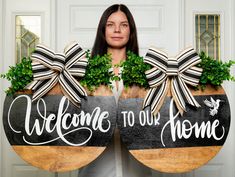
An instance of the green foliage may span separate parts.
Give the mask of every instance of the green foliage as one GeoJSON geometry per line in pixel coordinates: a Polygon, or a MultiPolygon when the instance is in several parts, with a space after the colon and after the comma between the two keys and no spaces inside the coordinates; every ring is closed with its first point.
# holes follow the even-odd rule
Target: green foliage
{"type": "MultiPolygon", "coordinates": [[[[110,86],[111,79],[117,81],[121,79],[113,74],[114,73],[109,71],[112,66],[112,62],[111,55],[107,54],[103,56],[96,56],[91,58],[89,50],[87,53],[88,63],[85,76],[81,79],[80,83],[91,91],[93,91],[101,85],[106,85],[110,86]]],[[[235,61],[230,60],[227,62],[222,62],[214,59],[208,56],[203,52],[200,53],[201,63],[197,66],[202,68],[203,72],[200,78],[199,85],[203,90],[208,83],[216,87],[220,86],[225,80],[231,81],[235,81],[235,78],[230,74],[230,70],[231,66],[235,64],[235,61]]],[[[127,53],[127,59],[115,67],[119,66],[123,67],[121,77],[123,80],[125,87],[136,85],[147,88],[149,86],[144,72],[148,70],[152,67],[144,62],[143,57],[137,55],[129,51],[127,53]]],[[[11,85],[6,92],[8,95],[12,95],[17,91],[22,90],[28,84],[33,80],[32,63],[31,58],[23,58],[22,61],[15,66],[11,66],[6,74],[1,74],[0,78],[4,78],[11,82],[11,85]]]]}
{"type": "Polygon", "coordinates": [[[6,74],[1,74],[0,77],[3,78],[4,78],[11,82],[11,86],[5,91],[8,95],[12,95],[17,91],[24,89],[25,86],[30,83],[33,79],[32,65],[31,64],[32,62],[30,58],[23,58],[21,62],[17,64],[13,67],[14,66],[10,66],[10,68],[6,74]]]}
{"type": "Polygon", "coordinates": [[[91,59],[90,53],[88,50],[87,54],[88,62],[88,66],[87,66],[85,75],[81,80],[80,82],[82,86],[84,86],[88,88],[88,90],[93,91],[98,87],[101,85],[109,85],[110,83],[110,79],[117,79],[116,77],[114,78],[114,74],[110,72],[109,71],[112,65],[112,60],[110,55],[106,54],[104,56],[100,56],[98,55],[92,58],[91,59]]]}
{"type": "Polygon", "coordinates": [[[148,83],[146,78],[145,71],[149,70],[152,67],[148,64],[144,63],[144,61],[143,57],[137,55],[129,51],[127,53],[127,58],[121,65],[123,68],[122,74],[121,76],[123,80],[125,87],[136,85],[141,87],[145,87],[145,88],[149,87],[148,83]]]}
{"type": "Polygon", "coordinates": [[[221,86],[222,82],[226,80],[231,81],[235,81],[235,79],[230,73],[230,68],[234,63],[235,65],[235,61],[230,60],[227,62],[222,62],[214,59],[208,56],[203,52],[200,53],[201,63],[197,65],[203,69],[203,72],[200,78],[199,84],[202,89],[206,88],[206,84],[210,84],[214,86],[215,87],[221,86]]]}
{"type": "MultiPolygon", "coordinates": [[[[88,64],[84,78],[80,81],[81,85],[87,87],[89,91],[94,91],[95,89],[101,85],[110,85],[112,80],[118,81],[120,78],[109,71],[112,66],[112,59],[110,54],[106,54],[103,56],[99,56],[99,55],[92,58],[91,57],[89,52],[87,52],[88,64]]],[[[150,65],[144,63],[143,61],[143,57],[141,57],[133,53],[128,51],[127,54],[127,59],[123,62],[117,65],[115,65],[115,67],[119,67],[119,66],[123,67],[121,78],[122,78],[126,87],[134,85],[137,85],[143,87],[148,87],[148,85],[145,74],[145,71],[151,68],[150,65]]]]}

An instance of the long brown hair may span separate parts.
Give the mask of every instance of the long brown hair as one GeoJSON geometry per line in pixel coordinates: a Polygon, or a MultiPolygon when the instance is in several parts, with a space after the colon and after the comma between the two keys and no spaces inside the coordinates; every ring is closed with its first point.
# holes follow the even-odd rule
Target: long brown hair
{"type": "Polygon", "coordinates": [[[133,17],[127,6],[126,6],[122,4],[114,4],[106,9],[102,15],[98,26],[96,37],[92,50],[91,56],[93,57],[97,55],[99,55],[101,56],[107,53],[108,44],[107,43],[105,37],[105,31],[106,23],[108,19],[111,14],[120,10],[121,11],[125,14],[128,20],[128,22],[130,26],[130,35],[129,40],[126,46],[126,50],[128,51],[132,51],[134,53],[138,55],[139,54],[139,50],[137,36],[137,32],[135,22],[133,17]]]}

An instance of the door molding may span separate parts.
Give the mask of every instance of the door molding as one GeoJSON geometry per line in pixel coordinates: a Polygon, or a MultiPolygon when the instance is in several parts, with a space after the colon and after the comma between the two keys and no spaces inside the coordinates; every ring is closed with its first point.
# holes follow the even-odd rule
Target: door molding
{"type": "MultiPolygon", "coordinates": [[[[0,23],[1,28],[0,29],[0,58],[4,59],[3,58],[3,27],[2,29],[3,25],[4,12],[3,9],[4,11],[3,4],[3,0],[0,0],[0,10],[1,14],[0,23]]],[[[2,122],[0,119],[0,159],[1,157],[0,162],[0,176],[2,176],[3,166],[2,168],[3,162],[2,163],[3,152],[3,148],[2,144],[3,145],[2,139],[3,131],[2,126],[2,122]]],[[[2,109],[3,105],[2,101],[3,96],[3,92],[4,91],[0,90],[0,116],[2,119],[2,109]]],[[[2,64],[0,66],[0,73],[4,72],[3,71],[4,60],[2,60],[2,64]]],[[[0,85],[3,86],[3,82],[1,78],[0,83],[0,85]]],[[[2,88],[1,86],[0,88],[2,88]]]]}
{"type": "MultiPolygon", "coordinates": [[[[230,46],[231,45],[230,55],[231,59],[235,60],[235,21],[234,23],[235,17],[235,4],[234,0],[230,0],[230,8],[231,16],[230,20],[231,26],[231,39],[233,39],[229,42],[231,42],[230,46]]],[[[232,135],[235,135],[235,121],[232,119],[231,120],[231,132],[230,132],[232,135]]],[[[235,99],[234,88],[235,90],[235,85],[233,82],[232,86],[232,90],[231,88],[233,94],[232,95],[232,99],[230,100],[234,100],[235,99]]],[[[231,118],[232,118],[234,117],[235,113],[234,109],[232,107],[231,110],[231,118]]],[[[231,138],[233,147],[234,149],[235,143],[235,136],[234,136],[231,138]]],[[[235,75],[234,66],[232,70],[233,71],[231,71],[233,75],[235,75]]],[[[232,158],[235,156],[235,151],[233,150],[232,158]]],[[[233,158],[233,161],[231,164],[235,165],[235,159],[233,158]]],[[[235,170],[232,166],[233,172],[233,177],[235,174],[235,170]]]]}
{"type": "MultiPolygon", "coordinates": [[[[0,27],[1,25],[0,34],[0,58],[3,58],[0,65],[0,73],[8,71],[8,66],[15,65],[15,56],[14,52],[15,46],[15,15],[41,15],[41,25],[42,42],[51,47],[53,47],[55,39],[52,39],[51,36],[54,35],[54,30],[51,29],[53,23],[54,23],[56,7],[53,5],[57,0],[42,0],[41,2],[34,0],[23,0],[20,2],[13,0],[0,0],[0,27]]],[[[35,174],[34,176],[41,177],[54,177],[55,173],[51,173],[35,168],[28,164],[20,158],[17,155],[10,147],[3,130],[2,122],[0,119],[0,175],[1,177],[26,176],[32,176],[31,174],[35,174]]],[[[6,80],[0,79],[1,88],[0,91],[0,117],[2,117],[2,106],[4,101],[5,95],[4,90],[9,84],[6,80]]]]}
{"type": "Polygon", "coordinates": [[[185,48],[186,47],[185,44],[185,0],[179,0],[179,51],[185,48]]]}
{"type": "MultiPolygon", "coordinates": [[[[214,3],[213,0],[203,1],[202,0],[196,1],[190,0],[185,2],[185,43],[190,44],[195,44],[194,24],[195,21],[194,16],[196,13],[205,14],[220,14],[221,18],[221,58],[224,62],[229,59],[234,59],[235,55],[235,41],[234,43],[235,38],[234,34],[235,30],[235,23],[234,25],[235,15],[234,11],[235,9],[235,4],[234,0],[227,0],[224,2],[214,3]],[[204,6],[200,6],[201,2],[203,2],[204,6]]],[[[231,118],[230,130],[229,134],[223,148],[219,154],[211,161],[208,164],[201,168],[192,172],[187,175],[189,177],[204,176],[201,174],[210,174],[209,170],[210,172],[216,176],[220,176],[217,170],[219,166],[220,168],[219,172],[223,173],[227,176],[231,177],[234,176],[235,172],[233,167],[235,162],[234,158],[233,158],[235,154],[234,150],[235,140],[234,136],[235,130],[235,125],[233,120],[231,118]]],[[[229,97],[231,112],[231,117],[235,117],[234,116],[235,111],[233,109],[235,104],[234,100],[235,96],[234,91],[235,87],[234,83],[228,82],[223,83],[227,92],[227,96],[229,97]]],[[[231,73],[234,74],[234,69],[235,68],[231,69],[231,73]]]]}
{"type": "Polygon", "coordinates": [[[57,8],[56,10],[57,4],[57,0],[50,0],[50,47],[55,50],[57,51],[56,44],[57,42],[56,38],[57,32],[56,28],[57,24],[57,8]]]}

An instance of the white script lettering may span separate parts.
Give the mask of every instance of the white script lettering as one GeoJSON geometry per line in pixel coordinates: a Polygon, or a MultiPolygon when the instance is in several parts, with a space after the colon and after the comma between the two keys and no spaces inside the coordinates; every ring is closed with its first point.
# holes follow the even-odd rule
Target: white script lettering
{"type": "Polygon", "coordinates": [[[58,110],[56,115],[52,113],[47,116],[47,107],[45,102],[42,98],[37,101],[37,112],[40,118],[34,118],[31,116],[32,102],[30,97],[26,95],[21,95],[16,98],[12,102],[8,111],[8,123],[11,129],[16,133],[22,133],[22,131],[14,129],[11,123],[11,116],[12,106],[20,99],[26,99],[27,103],[27,106],[24,119],[25,121],[25,131],[28,137],[32,136],[34,133],[38,136],[40,136],[45,132],[49,134],[56,131],[58,137],[47,141],[41,142],[31,142],[27,140],[27,137],[23,136],[23,140],[28,144],[33,145],[40,145],[47,144],[56,140],[60,139],[67,144],[73,146],[80,146],[85,144],[91,139],[93,132],[98,130],[103,133],[108,132],[111,126],[110,120],[108,120],[109,114],[106,110],[102,112],[100,107],[96,107],[91,113],[86,113],[82,110],[79,114],[75,114],[71,115],[71,114],[67,112],[69,105],[69,101],[66,97],[62,97],[61,101],[60,101],[58,110]],[[73,143],[66,139],[65,136],[73,132],[77,132],[82,130],[88,131],[89,135],[83,142],[77,143],[73,143]],[[103,122],[106,122],[108,126],[103,128],[103,122]],[[55,125],[51,124],[51,122],[56,120],[55,125]],[[66,133],[62,132],[66,130],[68,131],[66,133]],[[33,126],[29,126],[33,124],[33,126]],[[73,130],[68,130],[71,129],[73,130]]]}
{"type": "Polygon", "coordinates": [[[210,121],[206,122],[203,121],[200,126],[197,121],[195,124],[192,124],[189,120],[185,120],[181,122],[180,121],[180,120],[175,121],[179,114],[179,112],[174,115],[173,112],[173,101],[172,99],[170,103],[169,114],[169,120],[164,126],[162,129],[161,134],[161,141],[163,146],[165,147],[164,138],[163,140],[164,134],[164,132],[167,126],[169,126],[171,131],[171,137],[174,143],[176,140],[176,138],[180,139],[184,138],[186,139],[190,138],[193,133],[194,133],[195,137],[198,138],[205,138],[205,137],[209,138],[213,137],[216,140],[220,140],[224,137],[225,131],[225,129],[222,125],[222,130],[223,132],[221,136],[219,137],[217,137],[216,133],[216,129],[217,129],[220,123],[218,119],[216,119],[211,123],[210,121]]]}

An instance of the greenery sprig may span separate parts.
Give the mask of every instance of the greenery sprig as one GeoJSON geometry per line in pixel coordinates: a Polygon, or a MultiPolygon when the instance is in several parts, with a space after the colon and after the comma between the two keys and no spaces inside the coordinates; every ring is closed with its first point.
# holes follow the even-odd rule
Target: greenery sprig
{"type": "Polygon", "coordinates": [[[10,68],[6,74],[1,74],[0,77],[3,78],[4,78],[11,82],[11,86],[5,91],[7,94],[8,95],[12,95],[17,91],[24,89],[25,86],[30,83],[33,79],[32,65],[31,64],[32,62],[30,58],[23,58],[22,61],[14,66],[10,66],[10,68]]]}
{"type": "MultiPolygon", "coordinates": [[[[101,85],[106,85],[110,86],[111,80],[120,80],[120,78],[109,71],[112,66],[112,62],[111,55],[107,54],[103,56],[96,56],[91,58],[89,50],[87,52],[87,57],[89,63],[87,67],[85,76],[81,79],[80,83],[91,91],[93,91],[101,85]]],[[[230,60],[227,62],[222,62],[214,59],[208,56],[203,52],[200,53],[201,63],[197,66],[202,68],[203,72],[200,78],[199,85],[203,90],[207,84],[211,84],[212,86],[217,87],[221,85],[225,80],[231,81],[235,81],[235,77],[230,74],[230,70],[231,66],[235,64],[235,61],[230,60]]],[[[143,57],[137,55],[129,51],[128,50],[126,60],[119,64],[118,67],[123,67],[121,77],[123,80],[125,87],[136,85],[147,88],[149,86],[144,72],[152,67],[144,62],[143,57]]],[[[0,78],[4,78],[11,82],[11,86],[6,90],[7,95],[11,95],[18,91],[24,89],[26,85],[33,81],[32,62],[30,58],[23,58],[22,61],[15,66],[11,66],[6,74],[1,74],[0,78]]]]}
{"type": "Polygon", "coordinates": [[[109,85],[110,83],[110,79],[117,79],[113,77],[115,76],[114,75],[111,71],[110,73],[110,69],[112,66],[112,62],[111,55],[107,54],[106,54],[103,56],[98,55],[92,58],[89,51],[87,51],[88,64],[85,75],[81,80],[80,82],[82,86],[84,86],[88,88],[88,90],[93,91],[98,87],[101,85],[109,85]]]}
{"type": "Polygon", "coordinates": [[[122,62],[120,66],[123,67],[121,77],[123,80],[125,87],[136,85],[142,87],[148,88],[149,86],[146,78],[145,71],[146,71],[152,68],[151,67],[149,64],[144,63],[144,61],[143,57],[137,55],[132,52],[128,51],[127,54],[127,59],[123,62],[122,62]]]}
{"type": "Polygon", "coordinates": [[[84,78],[80,81],[81,85],[87,87],[89,91],[94,91],[98,86],[103,85],[108,85],[110,86],[111,81],[114,80],[120,80],[122,77],[125,87],[126,87],[134,85],[137,85],[141,87],[148,87],[148,85],[145,74],[145,71],[151,68],[150,65],[144,63],[143,59],[144,58],[137,55],[132,52],[128,51],[127,54],[127,59],[123,62],[117,65],[114,66],[117,67],[123,67],[122,73],[120,79],[117,75],[116,77],[111,71],[110,73],[110,69],[112,66],[112,59],[110,54],[105,54],[104,56],[100,56],[98,55],[92,58],[91,57],[89,52],[87,52],[88,64],[84,78]]]}
{"type": "Polygon", "coordinates": [[[216,60],[206,55],[205,52],[201,52],[199,55],[201,59],[201,63],[197,65],[203,69],[203,72],[200,78],[199,85],[202,89],[205,89],[206,85],[206,84],[210,84],[215,87],[221,86],[222,82],[226,80],[231,81],[235,81],[235,79],[230,73],[230,67],[235,64],[235,61],[229,60],[228,62],[224,62],[216,60]]]}

